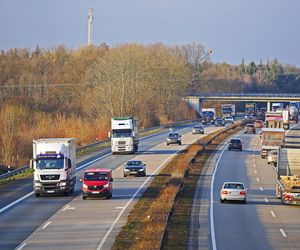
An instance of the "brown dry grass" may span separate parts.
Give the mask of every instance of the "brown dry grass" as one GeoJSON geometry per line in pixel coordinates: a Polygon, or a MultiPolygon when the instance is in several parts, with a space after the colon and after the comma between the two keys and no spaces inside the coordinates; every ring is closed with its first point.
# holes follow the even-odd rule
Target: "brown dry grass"
{"type": "MultiPolygon", "coordinates": [[[[207,152],[199,154],[205,147],[203,146],[219,133],[215,132],[196,143],[192,145],[170,161],[164,169],[157,175],[130,212],[127,222],[117,237],[113,246],[112,250],[131,249],[159,249],[162,247],[166,249],[185,249],[188,230],[188,221],[191,204],[198,179],[205,161],[208,156],[207,152]],[[161,247],[161,240],[165,233],[164,243],[161,247]],[[194,157],[196,159],[194,164],[189,164],[194,157]],[[167,222],[167,220],[170,213],[170,218],[167,222]]],[[[213,140],[211,147],[214,147],[227,136],[234,131],[224,133],[218,140],[213,140]]]]}

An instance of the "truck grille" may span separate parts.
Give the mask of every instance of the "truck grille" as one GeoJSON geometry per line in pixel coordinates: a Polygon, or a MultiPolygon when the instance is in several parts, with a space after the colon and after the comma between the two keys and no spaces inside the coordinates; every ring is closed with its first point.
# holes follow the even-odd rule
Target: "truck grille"
{"type": "Polygon", "coordinates": [[[57,187],[59,183],[44,183],[42,184],[44,189],[45,190],[47,191],[48,190],[55,190],[57,187]]]}
{"type": "Polygon", "coordinates": [[[40,175],[41,180],[59,180],[60,175],[40,175]]]}
{"type": "Polygon", "coordinates": [[[99,191],[103,189],[103,186],[88,186],[88,189],[92,191],[99,191]]]}
{"type": "Polygon", "coordinates": [[[125,145],[127,143],[124,141],[118,141],[118,145],[125,145]]]}

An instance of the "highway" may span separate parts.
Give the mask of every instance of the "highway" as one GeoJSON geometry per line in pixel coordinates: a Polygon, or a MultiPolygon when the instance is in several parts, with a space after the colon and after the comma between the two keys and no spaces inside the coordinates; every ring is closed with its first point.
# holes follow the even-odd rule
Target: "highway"
{"type": "MultiPolygon", "coordinates": [[[[77,168],[77,181],[82,175],[82,171],[87,167],[107,167],[113,169],[114,184],[113,198],[109,200],[94,199],[83,201],[80,195],[81,191],[81,182],[77,182],[74,194],[67,197],[56,196],[35,198],[32,192],[32,180],[30,179],[20,181],[7,187],[1,188],[0,193],[1,197],[0,218],[0,249],[110,249],[121,226],[125,224],[127,215],[137,199],[145,189],[155,174],[180,150],[204,135],[191,135],[191,125],[186,125],[178,128],[183,135],[183,145],[179,146],[175,145],[165,146],[165,140],[168,132],[155,136],[151,136],[140,143],[138,155],[111,155],[107,149],[95,155],[82,156],[78,159],[77,168]],[[147,165],[147,176],[136,178],[123,178],[121,166],[125,162],[134,157],[143,160],[147,165]],[[29,196],[23,200],[10,207],[11,203],[25,196],[29,196]]],[[[205,129],[206,134],[221,128],[210,127],[205,129]]]]}
{"type": "MultiPolygon", "coordinates": [[[[234,136],[241,137],[243,144],[243,151],[227,151],[227,141],[220,145],[215,155],[212,156],[207,163],[203,174],[198,183],[198,189],[194,201],[190,223],[190,228],[188,249],[300,249],[299,234],[300,236],[300,227],[299,206],[283,205],[275,196],[276,173],[273,168],[273,165],[268,165],[266,159],[261,159],[260,154],[260,143],[259,134],[253,135],[240,132],[234,136]],[[224,181],[243,181],[248,189],[247,204],[231,202],[220,203],[219,191],[224,181]]],[[[286,132],[286,143],[300,146],[300,124],[286,132]]]]}

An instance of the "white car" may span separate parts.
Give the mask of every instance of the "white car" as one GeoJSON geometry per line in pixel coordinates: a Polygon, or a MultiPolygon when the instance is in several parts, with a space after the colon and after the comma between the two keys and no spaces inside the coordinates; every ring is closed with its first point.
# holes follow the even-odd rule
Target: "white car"
{"type": "Polygon", "coordinates": [[[234,123],[234,118],[231,116],[229,116],[224,119],[224,120],[226,124],[229,123],[235,124],[234,123]]]}
{"type": "Polygon", "coordinates": [[[224,183],[220,191],[220,202],[223,203],[223,202],[228,200],[235,201],[240,201],[244,203],[246,203],[247,189],[243,183],[241,182],[224,182],[224,183]]]}

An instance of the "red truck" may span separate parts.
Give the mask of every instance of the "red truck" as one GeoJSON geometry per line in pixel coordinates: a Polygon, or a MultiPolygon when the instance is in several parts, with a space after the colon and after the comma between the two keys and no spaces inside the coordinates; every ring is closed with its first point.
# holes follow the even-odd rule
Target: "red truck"
{"type": "Polygon", "coordinates": [[[113,183],[112,173],[111,169],[99,168],[93,168],[86,170],[83,174],[83,178],[81,179],[82,183],[82,198],[85,200],[88,196],[95,197],[105,197],[109,200],[112,196],[112,188],[113,190],[112,181],[113,183]]]}

